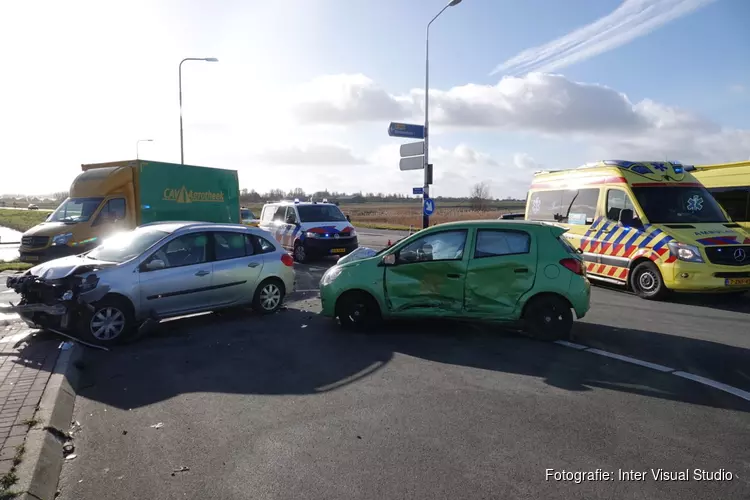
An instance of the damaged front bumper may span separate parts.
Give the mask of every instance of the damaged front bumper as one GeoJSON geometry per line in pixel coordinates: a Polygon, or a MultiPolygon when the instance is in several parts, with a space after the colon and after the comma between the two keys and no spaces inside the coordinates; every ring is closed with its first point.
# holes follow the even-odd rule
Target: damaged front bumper
{"type": "Polygon", "coordinates": [[[91,304],[103,298],[109,292],[110,287],[106,285],[100,285],[98,277],[94,274],[83,277],[75,275],[53,280],[48,280],[28,273],[21,276],[13,276],[6,279],[6,286],[22,296],[19,304],[0,305],[0,312],[17,313],[24,322],[31,327],[40,329],[49,328],[64,330],[73,330],[79,317],[95,308],[91,304]]]}

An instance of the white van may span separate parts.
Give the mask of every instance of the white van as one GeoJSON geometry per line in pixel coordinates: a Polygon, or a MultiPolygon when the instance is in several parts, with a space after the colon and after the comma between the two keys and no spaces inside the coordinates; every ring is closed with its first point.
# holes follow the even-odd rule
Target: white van
{"type": "Polygon", "coordinates": [[[311,259],[332,255],[345,256],[359,247],[356,232],[348,217],[343,214],[336,204],[324,202],[300,202],[296,200],[270,203],[263,206],[259,226],[263,229],[270,231],[284,248],[291,251],[296,261],[302,263],[311,259]]]}

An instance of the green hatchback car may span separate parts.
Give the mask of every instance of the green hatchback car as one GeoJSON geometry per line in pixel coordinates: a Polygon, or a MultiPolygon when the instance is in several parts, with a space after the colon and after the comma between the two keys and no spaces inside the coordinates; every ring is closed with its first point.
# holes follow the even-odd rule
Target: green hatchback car
{"type": "Polygon", "coordinates": [[[320,282],[320,292],[323,316],[338,318],[343,328],[368,329],[383,319],[431,317],[501,322],[515,322],[521,319],[528,333],[542,339],[560,339],[569,336],[575,314],[580,320],[590,308],[590,286],[582,257],[563,235],[567,229],[551,223],[507,220],[482,220],[440,224],[420,231],[379,252],[364,247],[343,259],[325,273],[320,282]]]}

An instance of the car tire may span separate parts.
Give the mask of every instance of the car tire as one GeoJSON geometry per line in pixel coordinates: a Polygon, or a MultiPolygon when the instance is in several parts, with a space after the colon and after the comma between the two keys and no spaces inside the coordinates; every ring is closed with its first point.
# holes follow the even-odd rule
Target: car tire
{"type": "Polygon", "coordinates": [[[336,315],[342,328],[351,331],[369,331],[376,327],[382,320],[380,308],[376,300],[367,293],[355,291],[351,291],[346,293],[338,299],[336,306],[336,315]]]}
{"type": "Polygon", "coordinates": [[[299,263],[305,263],[309,261],[309,257],[303,243],[299,241],[295,243],[293,250],[293,256],[295,261],[299,263]]]}
{"type": "Polygon", "coordinates": [[[127,299],[115,296],[107,296],[92,305],[94,310],[85,312],[80,316],[77,331],[84,341],[103,346],[120,344],[128,341],[135,331],[135,320],[132,305],[127,299]]]}
{"type": "Polygon", "coordinates": [[[545,341],[566,339],[570,337],[573,323],[573,316],[570,304],[561,297],[553,295],[541,295],[531,299],[525,308],[523,318],[527,333],[534,338],[545,341]]]}
{"type": "Polygon", "coordinates": [[[269,278],[260,283],[256,289],[252,303],[252,309],[261,314],[271,314],[277,312],[282,305],[285,295],[285,288],[281,281],[275,278],[269,278]]]}
{"type": "Polygon", "coordinates": [[[651,300],[659,300],[664,298],[668,292],[661,274],[657,266],[652,261],[644,261],[635,266],[630,275],[630,284],[631,288],[635,294],[644,299],[651,300]]]}

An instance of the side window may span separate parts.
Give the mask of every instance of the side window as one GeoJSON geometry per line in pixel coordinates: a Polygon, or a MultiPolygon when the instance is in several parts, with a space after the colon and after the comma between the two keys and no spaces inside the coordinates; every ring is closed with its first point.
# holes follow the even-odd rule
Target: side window
{"type": "Polygon", "coordinates": [[[103,223],[107,223],[125,219],[126,209],[126,203],[124,198],[116,198],[114,199],[110,199],[104,206],[99,213],[96,220],[93,225],[98,225],[103,223]]]}
{"type": "Polygon", "coordinates": [[[563,217],[559,222],[572,224],[585,225],[589,225],[593,223],[596,213],[600,192],[600,188],[589,188],[585,189],[564,191],[563,204],[565,209],[563,217]]]}
{"type": "Polygon", "coordinates": [[[276,206],[271,205],[267,205],[266,207],[265,205],[262,211],[261,220],[265,222],[270,222],[272,221],[278,207],[276,206]]]}
{"type": "Polygon", "coordinates": [[[285,206],[277,206],[275,212],[273,216],[273,221],[276,222],[284,222],[285,220],[286,208],[285,206]]]}
{"type": "Polygon", "coordinates": [[[276,248],[273,243],[262,237],[254,235],[246,235],[246,246],[248,252],[247,255],[260,254],[272,252],[276,250],[276,248]]]}
{"type": "Polygon", "coordinates": [[[207,261],[207,255],[208,237],[207,233],[192,233],[178,237],[163,245],[160,249],[155,252],[149,260],[153,260],[158,259],[163,261],[166,268],[172,268],[203,263],[207,261]]]}
{"type": "Polygon", "coordinates": [[[245,238],[245,234],[237,232],[217,232],[213,233],[214,247],[214,256],[216,261],[246,257],[245,238]]]}
{"type": "Polygon", "coordinates": [[[397,259],[399,263],[408,263],[434,261],[461,260],[463,257],[467,234],[466,230],[461,230],[457,231],[447,231],[431,234],[418,239],[399,250],[397,259]]]}
{"type": "Polygon", "coordinates": [[[288,206],[287,209],[285,217],[285,222],[291,224],[296,224],[297,222],[297,218],[295,208],[292,206],[288,206]]]}
{"type": "Polygon", "coordinates": [[[528,233],[521,231],[487,230],[479,230],[477,236],[477,240],[474,258],[479,258],[508,255],[513,255],[529,253],[530,249],[530,237],[528,233]]]}
{"type": "Polygon", "coordinates": [[[610,189],[607,193],[607,203],[606,207],[607,218],[613,221],[620,221],[620,214],[622,210],[627,209],[633,211],[633,216],[637,217],[634,205],[630,197],[625,191],[614,189],[610,189]]]}
{"type": "Polygon", "coordinates": [[[750,187],[729,187],[725,188],[714,188],[709,190],[714,197],[724,209],[732,220],[736,222],[746,222],[750,221],[750,187]]]}

